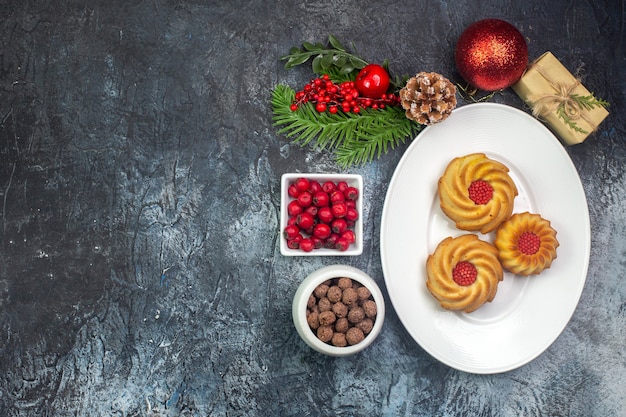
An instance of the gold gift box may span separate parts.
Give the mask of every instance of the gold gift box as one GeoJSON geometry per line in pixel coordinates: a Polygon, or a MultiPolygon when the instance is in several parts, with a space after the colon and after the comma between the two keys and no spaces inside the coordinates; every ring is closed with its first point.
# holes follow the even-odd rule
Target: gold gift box
{"type": "MultiPolygon", "coordinates": [[[[588,96],[592,95],[561,63],[551,52],[546,52],[530,64],[518,82],[511,87],[528,106],[534,109],[538,102],[545,97],[562,95],[565,89],[569,95],[588,96]]],[[[553,131],[557,134],[566,145],[572,145],[581,143],[591,134],[610,113],[602,106],[589,109],[581,107],[580,116],[574,121],[578,129],[573,128],[554,110],[537,115],[548,124],[553,131]]]]}

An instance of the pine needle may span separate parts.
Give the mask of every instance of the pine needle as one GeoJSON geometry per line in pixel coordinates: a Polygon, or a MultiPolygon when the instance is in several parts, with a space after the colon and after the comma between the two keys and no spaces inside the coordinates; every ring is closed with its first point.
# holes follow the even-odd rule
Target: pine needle
{"type": "Polygon", "coordinates": [[[295,98],[295,91],[286,85],[277,85],[272,95],[273,118],[274,126],[279,127],[278,133],[282,134],[303,146],[310,144],[315,148],[330,150],[334,152],[336,162],[344,168],[357,164],[364,164],[387,153],[391,149],[405,142],[407,137],[413,137],[420,131],[421,126],[406,118],[403,109],[397,106],[388,106],[384,109],[363,109],[359,114],[339,112],[334,115],[328,112],[318,113],[311,103],[302,103],[296,111],[291,111],[290,106],[295,98]]]}

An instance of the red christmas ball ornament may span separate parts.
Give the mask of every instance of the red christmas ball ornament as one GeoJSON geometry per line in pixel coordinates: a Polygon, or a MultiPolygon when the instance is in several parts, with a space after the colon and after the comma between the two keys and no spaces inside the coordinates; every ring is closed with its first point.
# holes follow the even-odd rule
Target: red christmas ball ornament
{"type": "Polygon", "coordinates": [[[365,97],[372,98],[379,98],[388,91],[390,83],[390,78],[383,66],[376,64],[369,64],[359,71],[355,81],[355,86],[358,92],[365,97]]]}
{"type": "Polygon", "coordinates": [[[528,64],[528,47],[522,34],[514,26],[507,22],[499,19],[485,19],[476,22],[466,28],[459,38],[455,50],[455,60],[458,71],[467,82],[476,88],[487,91],[496,91],[509,87],[519,80],[528,64]]]}

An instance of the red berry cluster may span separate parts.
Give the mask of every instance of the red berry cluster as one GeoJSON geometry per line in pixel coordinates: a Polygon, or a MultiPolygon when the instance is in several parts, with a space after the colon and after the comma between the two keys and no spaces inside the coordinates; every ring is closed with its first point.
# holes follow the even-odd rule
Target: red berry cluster
{"type": "Polygon", "coordinates": [[[331,81],[326,74],[321,77],[313,79],[300,91],[296,92],[294,101],[289,108],[295,112],[301,104],[309,102],[315,104],[315,108],[318,112],[322,113],[328,110],[330,113],[335,114],[340,110],[346,113],[359,113],[363,108],[382,109],[389,105],[398,105],[400,102],[399,96],[392,93],[382,95],[382,97],[374,99],[362,96],[357,90],[353,81],[348,81],[337,84],[331,81]]]}
{"type": "Polygon", "coordinates": [[[328,181],[322,183],[302,177],[288,186],[288,193],[292,200],[287,205],[288,217],[287,225],[282,232],[290,249],[299,249],[305,252],[309,252],[315,249],[326,248],[346,251],[356,240],[354,225],[359,216],[356,203],[359,197],[359,190],[343,181],[338,182],[328,181]]]}
{"type": "Polygon", "coordinates": [[[526,255],[532,255],[536,253],[539,249],[541,245],[541,240],[535,233],[531,232],[525,232],[520,235],[518,242],[518,247],[521,252],[526,255]]]}
{"type": "Polygon", "coordinates": [[[494,190],[492,186],[487,182],[483,180],[476,180],[471,183],[468,189],[469,197],[475,204],[479,205],[483,205],[488,203],[493,197],[494,190]]]}
{"type": "Polygon", "coordinates": [[[460,286],[468,286],[474,283],[477,277],[477,270],[475,266],[471,263],[466,261],[461,261],[455,265],[452,272],[453,276],[453,280],[460,286]]]}

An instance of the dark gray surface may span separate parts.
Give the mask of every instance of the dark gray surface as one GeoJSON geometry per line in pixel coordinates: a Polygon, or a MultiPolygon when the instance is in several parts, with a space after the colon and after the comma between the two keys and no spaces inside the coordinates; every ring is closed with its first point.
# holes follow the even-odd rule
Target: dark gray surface
{"type": "MultiPolygon", "coordinates": [[[[488,1],[478,2],[265,1],[0,1],[0,208],[0,416],[140,416],[375,415],[398,416],[626,416],[625,304],[626,246],[626,191],[624,3],[620,1],[488,1]],[[480,376],[456,371],[430,357],[409,337],[390,305],[382,335],[364,353],[342,360],[314,354],[298,337],[291,322],[290,301],[301,279],[315,268],[334,262],[345,262],[371,273],[386,294],[379,255],[379,226],[387,185],[406,145],[369,164],[348,170],[365,177],[365,251],[354,258],[285,258],[278,252],[279,183],[282,172],[341,172],[328,154],[300,147],[277,135],[271,122],[270,91],[279,82],[297,88],[313,76],[307,67],[286,72],[278,58],[303,40],[324,41],[330,32],[356,47],[370,63],[388,59],[397,75],[427,70],[454,76],[453,50],[456,40],[466,25],[485,17],[500,17],[516,25],[528,40],[531,59],[550,49],[571,70],[580,70],[585,86],[612,103],[610,116],[587,142],[567,149],[579,172],[589,203],[592,233],[591,258],[586,286],[572,320],[554,344],[532,363],[502,375],[480,376]]],[[[523,104],[510,89],[491,100],[523,109],[523,104]]]]}

